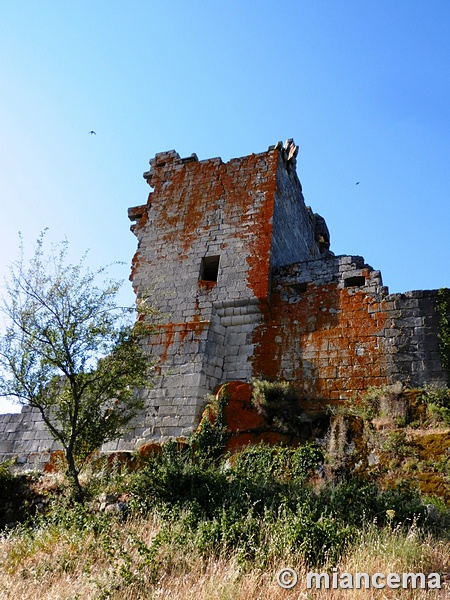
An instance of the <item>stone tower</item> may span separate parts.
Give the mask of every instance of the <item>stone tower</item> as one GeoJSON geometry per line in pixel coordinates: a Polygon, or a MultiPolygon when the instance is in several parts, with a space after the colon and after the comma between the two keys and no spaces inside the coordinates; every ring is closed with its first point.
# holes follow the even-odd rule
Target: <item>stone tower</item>
{"type": "Polygon", "coordinates": [[[139,432],[143,438],[185,435],[191,432],[204,406],[205,395],[221,383],[232,380],[248,380],[253,376],[252,361],[254,350],[253,333],[261,318],[261,307],[267,304],[273,271],[283,265],[317,259],[328,253],[329,237],[324,220],[306,207],[296,169],[297,148],[292,140],[271,147],[265,152],[223,162],[218,158],[199,161],[195,155],[183,159],[174,151],[159,153],[150,162],[150,169],[144,176],[152,189],[146,205],[129,209],[129,218],[136,223],[131,227],[138,239],[138,247],[133,263],[131,279],[138,299],[149,290],[153,304],[164,314],[160,331],[150,339],[152,354],[159,357],[161,375],[156,388],[148,393],[148,419],[139,432]]]}
{"type": "MultiPolygon", "coordinates": [[[[449,360],[439,343],[440,328],[450,316],[440,314],[437,290],[389,294],[379,274],[359,256],[335,256],[329,250],[329,234],[324,219],[306,207],[296,169],[297,146],[292,140],[269,147],[268,151],[224,162],[219,158],[199,161],[195,155],[183,159],[174,151],[156,154],[144,176],[152,188],[147,204],[128,210],[139,245],[133,260],[131,279],[139,302],[147,295],[162,315],[155,332],[148,336],[149,351],[158,361],[159,377],[154,388],[145,391],[146,409],[128,436],[105,445],[103,451],[133,450],[148,442],[189,435],[196,427],[205,404],[205,396],[219,385],[230,381],[247,382],[253,378],[292,382],[301,401],[303,423],[312,423],[331,404],[358,397],[370,387],[400,382],[416,386],[447,383],[449,375],[443,366],[449,360]]],[[[0,415],[0,460],[15,457],[20,465],[44,464],[58,445],[51,437],[37,410],[25,406],[20,414],[0,415]]]]}

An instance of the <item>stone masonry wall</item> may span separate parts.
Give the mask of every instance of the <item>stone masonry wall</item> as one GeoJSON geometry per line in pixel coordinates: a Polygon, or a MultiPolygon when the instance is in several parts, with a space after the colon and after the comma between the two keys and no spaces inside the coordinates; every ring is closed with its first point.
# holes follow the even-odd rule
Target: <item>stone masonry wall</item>
{"type": "Polygon", "coordinates": [[[388,365],[388,376],[389,382],[401,381],[408,382],[413,386],[421,386],[433,383],[441,385],[446,384],[448,380],[448,375],[441,365],[438,340],[439,322],[440,318],[438,312],[438,290],[426,290],[424,291],[413,291],[401,294],[393,294],[386,297],[385,306],[388,316],[385,324],[383,342],[386,354],[389,358],[388,365]]]}
{"type": "MultiPolygon", "coordinates": [[[[132,445],[137,438],[143,440],[187,435],[193,431],[203,410],[206,394],[225,381],[250,379],[252,375],[253,331],[261,319],[259,304],[268,298],[272,269],[280,263],[318,258],[323,250],[316,241],[315,216],[305,205],[295,168],[296,146],[290,139],[285,145],[277,144],[263,153],[223,162],[219,158],[199,162],[195,155],[183,160],[173,151],[160,154],[150,161],[151,169],[143,175],[154,189],[150,194],[147,205],[131,209],[129,217],[137,223],[132,228],[138,239],[138,249],[133,262],[132,281],[139,301],[150,285],[151,300],[164,313],[159,333],[150,337],[149,348],[152,355],[159,357],[161,377],[154,388],[145,392],[148,409],[129,441],[132,445]],[[202,271],[202,262],[212,257],[218,260],[217,280],[210,281],[202,271]]],[[[122,440],[118,447],[125,448],[127,442],[122,440]]]]}
{"type": "Polygon", "coordinates": [[[48,460],[51,452],[60,448],[55,442],[44,423],[38,411],[25,405],[20,413],[6,414],[0,415],[0,462],[11,459],[16,459],[18,464],[41,469],[48,460]]]}
{"type": "MultiPolygon", "coordinates": [[[[328,404],[359,396],[368,387],[403,381],[415,385],[447,382],[447,375],[440,365],[438,341],[437,291],[421,291],[389,295],[379,273],[357,256],[334,256],[329,250],[330,239],[325,220],[305,205],[301,185],[296,173],[297,148],[292,140],[272,146],[265,152],[223,162],[219,157],[201,161],[194,155],[182,159],[174,150],[157,154],[144,176],[152,188],[147,204],[128,209],[138,243],[130,277],[139,303],[147,296],[160,313],[155,332],[148,339],[148,352],[158,360],[159,376],[153,388],[143,391],[147,407],[128,436],[104,446],[103,451],[132,450],[146,442],[188,435],[196,428],[208,394],[227,381],[250,381],[252,377],[292,381],[302,393],[313,415],[322,412],[328,404]]],[[[19,415],[0,415],[0,460],[16,455],[22,463],[41,465],[56,447],[37,412],[26,407],[19,415]]]]}
{"type": "Polygon", "coordinates": [[[280,268],[274,274],[273,293],[264,313],[264,319],[255,331],[255,350],[253,358],[253,375],[261,378],[292,381],[311,403],[311,410],[323,410],[325,404],[357,397],[371,386],[379,386],[401,381],[420,387],[427,383],[446,384],[447,378],[439,360],[438,337],[437,291],[422,291],[389,295],[387,288],[382,285],[381,274],[365,263],[362,257],[346,256],[328,256],[320,260],[309,261],[280,268]]]}

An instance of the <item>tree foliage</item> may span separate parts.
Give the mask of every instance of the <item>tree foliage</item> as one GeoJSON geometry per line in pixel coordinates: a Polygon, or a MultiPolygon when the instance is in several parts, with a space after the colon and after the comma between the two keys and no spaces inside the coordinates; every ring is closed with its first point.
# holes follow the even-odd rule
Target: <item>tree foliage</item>
{"type": "Polygon", "coordinates": [[[153,374],[153,364],[144,349],[144,338],[148,334],[144,318],[134,324],[133,309],[118,307],[117,299],[120,282],[108,279],[99,287],[99,279],[106,277],[106,267],[92,272],[86,265],[86,253],[77,265],[68,263],[68,242],[64,241],[53,247],[47,256],[44,251],[44,232],[38,238],[34,254],[29,263],[25,262],[22,242],[19,260],[11,268],[2,309],[6,320],[5,331],[0,341],[0,393],[39,410],[54,439],[60,443],[65,452],[69,474],[77,491],[81,493],[78,475],[88,456],[103,444],[120,436],[144,405],[137,389],[150,385],[153,374]]]}

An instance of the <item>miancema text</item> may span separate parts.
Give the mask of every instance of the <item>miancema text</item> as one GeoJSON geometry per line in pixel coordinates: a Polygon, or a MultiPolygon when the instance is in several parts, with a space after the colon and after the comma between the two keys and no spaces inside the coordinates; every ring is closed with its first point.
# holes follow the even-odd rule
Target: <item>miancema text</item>
{"type": "Polygon", "coordinates": [[[426,575],[422,573],[390,573],[386,574],[382,573],[375,573],[372,575],[358,572],[354,574],[346,572],[339,573],[335,567],[331,574],[325,572],[321,573],[311,572],[307,574],[307,589],[317,588],[315,589],[367,589],[371,588],[382,589],[386,587],[393,589],[403,588],[404,589],[441,589],[441,578],[439,573],[430,573],[426,575]]]}

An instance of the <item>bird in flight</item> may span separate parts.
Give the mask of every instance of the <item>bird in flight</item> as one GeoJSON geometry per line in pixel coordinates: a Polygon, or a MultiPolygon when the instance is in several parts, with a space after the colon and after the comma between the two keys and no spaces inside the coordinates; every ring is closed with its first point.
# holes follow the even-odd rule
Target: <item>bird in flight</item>
{"type": "Polygon", "coordinates": [[[96,132],[92,130],[87,133],[91,134],[96,135],[96,132]]]}
{"type": "Polygon", "coordinates": [[[356,185],[359,185],[360,182],[358,182],[360,181],[356,182],[356,185]]]}

